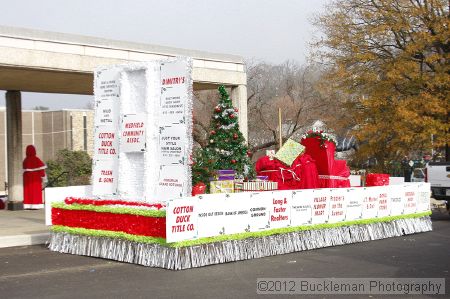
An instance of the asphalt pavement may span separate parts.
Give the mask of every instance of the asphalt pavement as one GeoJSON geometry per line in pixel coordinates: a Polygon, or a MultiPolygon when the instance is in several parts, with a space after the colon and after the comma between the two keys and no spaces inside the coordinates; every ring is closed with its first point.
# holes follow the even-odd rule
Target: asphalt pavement
{"type": "MultiPolygon", "coordinates": [[[[445,298],[450,294],[450,217],[446,214],[434,214],[433,219],[433,231],[419,234],[368,242],[301,252],[277,256],[179,271],[152,268],[89,257],[78,256],[51,252],[43,245],[16,247],[0,249],[0,298],[205,298],[240,298],[270,297],[281,298],[288,295],[257,295],[256,288],[257,278],[304,278],[315,277],[364,278],[395,277],[418,278],[446,278],[447,294],[438,297],[445,298]]],[[[326,296],[309,296],[313,298],[335,298],[334,294],[326,296]]],[[[354,298],[376,298],[379,296],[359,295],[354,298]]],[[[406,296],[383,296],[402,299],[406,296]]]]}

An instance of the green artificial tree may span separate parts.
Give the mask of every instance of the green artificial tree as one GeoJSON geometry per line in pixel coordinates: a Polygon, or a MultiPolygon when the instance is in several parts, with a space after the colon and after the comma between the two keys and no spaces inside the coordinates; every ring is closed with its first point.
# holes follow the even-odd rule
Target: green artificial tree
{"type": "Polygon", "coordinates": [[[206,183],[204,180],[206,176],[211,176],[215,170],[231,169],[235,170],[238,177],[245,178],[254,178],[255,172],[252,163],[249,157],[250,155],[244,138],[239,129],[238,118],[238,109],[233,107],[232,102],[224,86],[219,87],[220,98],[219,102],[215,108],[212,118],[207,146],[194,155],[193,176],[193,182],[194,184],[200,181],[206,183]]]}

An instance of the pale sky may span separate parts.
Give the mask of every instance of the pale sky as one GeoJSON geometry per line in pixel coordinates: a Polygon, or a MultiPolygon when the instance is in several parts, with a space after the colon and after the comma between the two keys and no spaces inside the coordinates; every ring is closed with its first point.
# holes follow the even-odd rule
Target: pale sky
{"type": "MultiPolygon", "coordinates": [[[[245,58],[274,63],[279,63],[289,59],[295,60],[301,63],[305,62],[309,44],[314,30],[309,21],[313,15],[322,12],[328,0],[175,0],[168,1],[146,0],[76,0],[68,1],[42,0],[38,1],[32,0],[0,0],[0,24],[10,26],[84,35],[204,51],[239,55],[245,58]]],[[[40,105],[54,109],[69,108],[83,108],[91,97],[86,96],[22,93],[22,105],[24,109],[40,105]]],[[[0,106],[4,106],[4,92],[0,90],[0,106]]]]}

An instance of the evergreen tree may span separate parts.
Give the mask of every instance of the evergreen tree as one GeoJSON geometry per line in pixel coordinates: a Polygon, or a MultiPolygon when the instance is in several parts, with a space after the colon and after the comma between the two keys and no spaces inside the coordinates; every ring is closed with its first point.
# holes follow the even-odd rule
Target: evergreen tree
{"type": "Polygon", "coordinates": [[[249,178],[253,178],[255,174],[253,166],[249,157],[249,153],[243,136],[239,129],[238,118],[238,109],[233,107],[232,102],[224,86],[219,86],[220,99],[218,105],[215,107],[211,123],[208,144],[204,149],[194,155],[193,176],[193,184],[203,180],[208,173],[212,174],[214,170],[231,169],[235,170],[238,177],[249,178]]]}

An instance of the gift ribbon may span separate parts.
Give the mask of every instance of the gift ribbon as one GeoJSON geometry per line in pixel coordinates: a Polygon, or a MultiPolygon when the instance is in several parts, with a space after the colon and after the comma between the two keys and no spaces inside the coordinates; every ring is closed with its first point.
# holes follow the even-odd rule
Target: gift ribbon
{"type": "MultiPolygon", "coordinates": [[[[300,179],[292,169],[285,169],[280,167],[279,169],[282,179],[283,183],[285,183],[285,181],[283,171],[286,171],[291,173],[294,180],[299,181],[300,181],[300,179]]],[[[263,170],[265,171],[260,171],[260,173],[269,172],[278,172],[278,170],[263,170]]],[[[293,168],[295,168],[301,165],[299,164],[298,164],[293,168]]]]}
{"type": "Polygon", "coordinates": [[[345,177],[330,175],[319,175],[319,178],[322,179],[331,179],[342,180],[346,180],[349,178],[345,177]]]}

